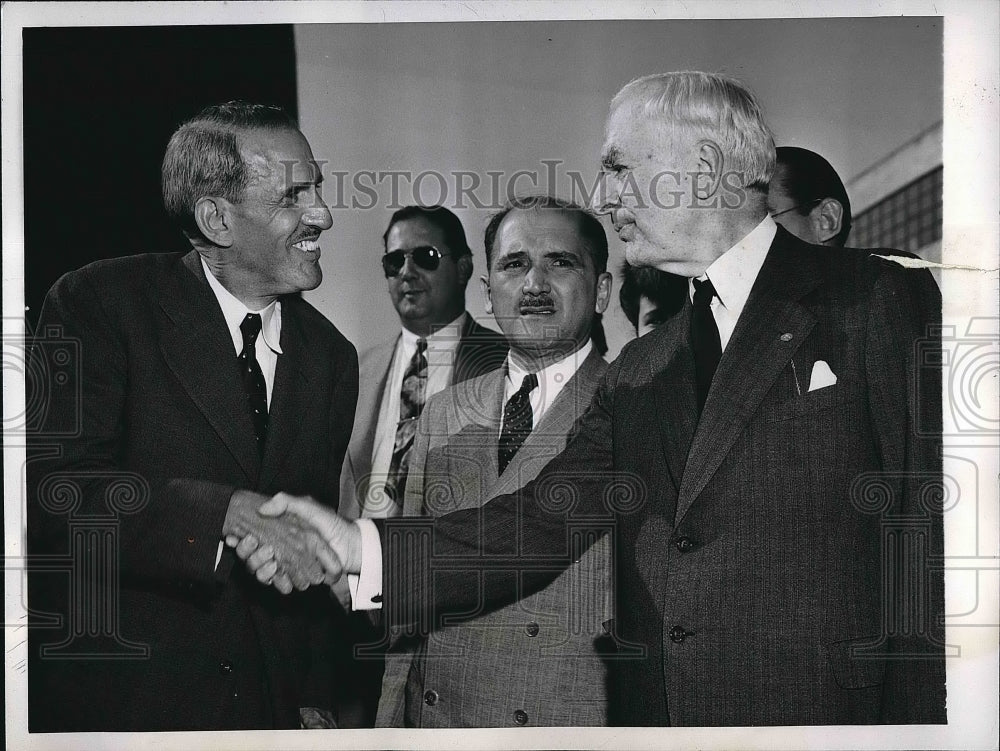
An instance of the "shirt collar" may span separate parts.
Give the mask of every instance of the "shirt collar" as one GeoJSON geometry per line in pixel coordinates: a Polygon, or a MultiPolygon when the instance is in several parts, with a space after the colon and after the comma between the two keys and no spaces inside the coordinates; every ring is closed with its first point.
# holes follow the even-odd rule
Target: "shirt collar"
{"type": "Polygon", "coordinates": [[[418,339],[422,338],[426,340],[428,348],[437,351],[456,349],[464,329],[467,313],[463,312],[460,316],[448,324],[436,330],[431,334],[425,337],[421,337],[405,328],[402,328],[401,338],[404,351],[411,353],[416,350],[418,339]]]}
{"type": "Polygon", "coordinates": [[[200,256],[201,263],[208,283],[221,308],[237,353],[243,350],[243,338],[240,326],[247,313],[259,313],[262,319],[262,337],[269,349],[278,354],[282,353],[280,345],[281,319],[280,303],[276,300],[261,310],[252,311],[222,285],[211,271],[204,259],[200,256]]]}
{"type": "MultiPolygon", "coordinates": [[[[743,309],[777,231],[777,225],[769,215],[765,215],[762,221],[749,233],[712,263],[698,280],[710,279],[720,301],[725,308],[738,316],[743,309]]],[[[693,280],[689,284],[689,294],[693,297],[693,280]]]]}
{"type": "MultiPolygon", "coordinates": [[[[536,372],[539,386],[543,387],[543,393],[551,393],[554,387],[558,390],[573,377],[580,366],[590,354],[593,348],[592,342],[589,338],[582,347],[560,360],[536,372]]],[[[505,365],[507,379],[514,389],[519,389],[525,376],[530,372],[516,364],[508,353],[505,365]]]]}

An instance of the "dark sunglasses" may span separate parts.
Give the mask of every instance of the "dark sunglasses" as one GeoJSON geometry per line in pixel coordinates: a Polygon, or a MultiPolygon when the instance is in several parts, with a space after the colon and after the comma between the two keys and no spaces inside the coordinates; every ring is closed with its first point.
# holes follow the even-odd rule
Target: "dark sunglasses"
{"type": "Polygon", "coordinates": [[[432,246],[421,246],[408,250],[397,250],[386,253],[382,256],[381,261],[386,278],[396,277],[401,270],[407,257],[411,258],[414,264],[423,270],[432,271],[439,267],[441,259],[447,254],[432,246]]]}

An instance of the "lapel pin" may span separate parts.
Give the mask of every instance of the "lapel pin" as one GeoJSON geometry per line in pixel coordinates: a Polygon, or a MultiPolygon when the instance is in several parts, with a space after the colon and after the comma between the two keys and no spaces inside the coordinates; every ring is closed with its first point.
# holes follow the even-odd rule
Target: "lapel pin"
{"type": "Polygon", "coordinates": [[[780,337],[780,341],[786,342],[790,341],[793,339],[793,335],[790,333],[783,333],[780,337]]]}

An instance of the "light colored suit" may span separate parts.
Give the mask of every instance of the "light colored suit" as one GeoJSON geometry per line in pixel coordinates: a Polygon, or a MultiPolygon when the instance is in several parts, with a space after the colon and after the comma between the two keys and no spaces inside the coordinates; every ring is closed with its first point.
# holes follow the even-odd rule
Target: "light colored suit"
{"type": "MultiPolygon", "coordinates": [[[[465,727],[604,725],[607,720],[606,669],[598,650],[606,637],[602,623],[610,618],[610,541],[606,535],[545,589],[500,610],[433,632],[428,639],[401,639],[388,655],[376,726],[465,727]]],[[[498,477],[497,449],[504,398],[505,371],[500,369],[450,388],[432,398],[424,410],[415,439],[404,503],[404,515],[438,515],[462,508],[473,508],[496,495],[512,492],[535,477],[541,468],[562,451],[574,422],[584,413],[608,364],[593,350],[551,405],[504,472],[498,477]],[[436,493],[437,486],[450,488],[448,494],[436,493]],[[434,505],[440,497],[446,497],[445,504],[434,505]]],[[[493,572],[490,576],[514,576],[513,572],[493,572]]]]}
{"type": "MultiPolygon", "coordinates": [[[[359,364],[360,373],[358,403],[353,431],[341,474],[339,513],[347,518],[358,518],[361,513],[360,499],[365,497],[372,468],[372,457],[380,408],[399,336],[361,353],[359,364]]],[[[455,364],[449,380],[450,385],[481,375],[502,365],[507,351],[506,341],[500,334],[480,325],[467,313],[459,344],[455,354],[455,364]]]]}

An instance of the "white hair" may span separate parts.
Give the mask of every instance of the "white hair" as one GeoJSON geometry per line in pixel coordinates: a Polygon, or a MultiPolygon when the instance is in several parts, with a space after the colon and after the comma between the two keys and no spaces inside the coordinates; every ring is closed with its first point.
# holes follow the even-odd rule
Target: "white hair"
{"type": "Polygon", "coordinates": [[[610,107],[612,113],[622,109],[629,109],[631,116],[662,120],[664,125],[676,130],[678,126],[700,136],[712,139],[718,144],[728,162],[727,169],[742,174],[743,187],[766,191],[774,169],[775,151],[773,136],[764,120],[762,112],[753,94],[739,82],[721,75],[694,71],[680,71],[645,76],[634,80],[622,88],[612,100],[610,107]]]}

